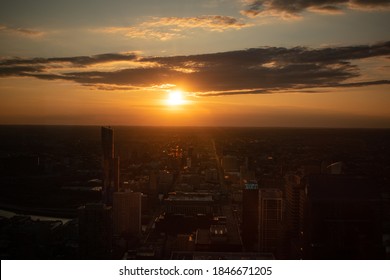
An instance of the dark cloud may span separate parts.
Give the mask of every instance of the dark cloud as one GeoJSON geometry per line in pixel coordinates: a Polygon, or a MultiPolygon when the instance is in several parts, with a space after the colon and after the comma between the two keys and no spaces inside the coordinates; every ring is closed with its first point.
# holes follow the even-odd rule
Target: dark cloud
{"type": "Polygon", "coordinates": [[[390,84],[390,80],[377,80],[375,81],[371,81],[359,82],[351,83],[339,84],[335,86],[342,87],[361,87],[375,85],[379,85],[390,84]]]}
{"type": "Polygon", "coordinates": [[[246,9],[241,12],[244,14],[251,17],[263,14],[271,14],[273,15],[278,14],[297,15],[306,10],[310,9],[325,12],[334,13],[335,11],[339,11],[345,8],[360,9],[375,9],[390,8],[390,0],[373,0],[375,1],[367,0],[294,0],[255,0],[253,1],[245,1],[249,4],[246,9]]]}
{"type": "Polygon", "coordinates": [[[42,67],[36,66],[0,66],[0,77],[13,76],[26,76],[31,74],[32,73],[42,72],[42,67]]]}
{"type": "Polygon", "coordinates": [[[390,54],[390,41],[373,45],[367,45],[313,49],[303,47],[287,48],[267,47],[219,53],[196,55],[164,57],[137,57],[133,55],[109,54],[87,57],[52,58],[42,59],[6,60],[0,61],[0,76],[26,76],[49,80],[58,79],[71,81],[97,89],[121,89],[164,88],[177,86],[201,96],[206,95],[258,94],[294,91],[308,91],[314,88],[337,87],[360,87],[374,85],[389,84],[389,80],[376,80],[362,77],[361,70],[357,65],[360,59],[379,57],[388,58],[390,54]],[[98,67],[98,63],[126,60],[136,60],[136,66],[108,71],[98,67]],[[75,66],[72,71],[64,72],[51,66],[51,62],[69,62],[80,67],[80,72],[75,66]],[[352,83],[350,78],[360,78],[352,83]]]}
{"type": "Polygon", "coordinates": [[[45,65],[51,63],[69,63],[75,66],[85,66],[102,63],[120,61],[132,61],[137,59],[137,56],[134,54],[127,54],[109,53],[107,54],[103,54],[91,56],[62,57],[54,58],[40,58],[24,59],[20,58],[8,59],[0,61],[0,66],[20,65],[39,64],[45,65]]]}
{"type": "Polygon", "coordinates": [[[352,3],[355,3],[359,5],[366,6],[388,6],[390,3],[390,1],[388,0],[353,0],[352,3]]]}

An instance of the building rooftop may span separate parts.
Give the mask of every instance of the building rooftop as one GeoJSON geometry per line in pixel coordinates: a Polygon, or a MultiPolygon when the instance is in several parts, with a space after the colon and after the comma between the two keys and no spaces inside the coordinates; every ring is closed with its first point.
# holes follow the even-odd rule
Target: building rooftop
{"type": "Polygon", "coordinates": [[[164,200],[169,201],[195,201],[202,202],[200,201],[207,202],[212,202],[213,200],[212,195],[206,194],[186,193],[182,193],[184,194],[171,194],[164,200]]]}

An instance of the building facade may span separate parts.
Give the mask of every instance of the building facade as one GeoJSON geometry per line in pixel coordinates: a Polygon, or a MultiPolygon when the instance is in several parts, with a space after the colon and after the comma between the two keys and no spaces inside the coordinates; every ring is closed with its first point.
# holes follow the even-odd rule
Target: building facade
{"type": "Polygon", "coordinates": [[[78,208],[79,228],[79,253],[81,259],[108,259],[111,257],[112,241],[112,208],[100,203],[91,203],[78,208]]]}
{"type": "Polygon", "coordinates": [[[117,236],[130,234],[133,235],[137,235],[141,234],[141,207],[142,193],[138,192],[115,192],[113,195],[113,234],[117,236]]]}
{"type": "Polygon", "coordinates": [[[119,177],[120,169],[120,162],[119,157],[115,157],[114,140],[114,132],[112,128],[108,127],[101,127],[101,136],[103,155],[102,165],[103,171],[103,187],[102,191],[103,199],[103,203],[108,205],[112,205],[113,193],[119,191],[119,185],[120,181],[119,177]]]}
{"type": "Polygon", "coordinates": [[[259,188],[259,230],[258,228],[259,235],[259,252],[271,253],[275,253],[277,249],[279,243],[280,233],[280,223],[282,219],[283,203],[282,191],[280,189],[272,188],[259,188]]]}

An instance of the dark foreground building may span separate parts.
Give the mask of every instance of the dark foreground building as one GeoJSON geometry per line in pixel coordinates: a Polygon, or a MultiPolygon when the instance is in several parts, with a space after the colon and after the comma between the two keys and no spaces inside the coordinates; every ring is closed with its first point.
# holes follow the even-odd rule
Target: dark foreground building
{"type": "Polygon", "coordinates": [[[243,191],[243,197],[242,220],[242,240],[244,247],[247,252],[255,251],[257,250],[258,238],[259,211],[259,190],[257,185],[253,188],[245,188],[243,191]]]}
{"type": "Polygon", "coordinates": [[[79,207],[78,211],[79,225],[79,253],[81,259],[111,259],[112,241],[112,208],[100,203],[92,203],[79,207]]]}
{"type": "Polygon", "coordinates": [[[382,206],[377,186],[372,180],[363,177],[326,174],[317,174],[306,177],[301,183],[303,194],[301,202],[303,210],[302,225],[295,228],[302,230],[295,234],[296,238],[293,242],[292,258],[315,259],[381,259],[385,258],[382,243],[382,206]]]}

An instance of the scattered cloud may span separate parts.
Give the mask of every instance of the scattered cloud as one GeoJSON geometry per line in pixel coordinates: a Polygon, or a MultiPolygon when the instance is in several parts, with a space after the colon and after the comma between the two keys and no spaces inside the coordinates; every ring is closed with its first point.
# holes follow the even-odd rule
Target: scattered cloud
{"type": "Polygon", "coordinates": [[[348,1],[349,6],[353,9],[366,10],[386,10],[390,9],[390,1],[388,0],[351,0],[353,1],[348,1]]]}
{"type": "Polygon", "coordinates": [[[183,56],[159,57],[145,57],[131,53],[127,54],[105,54],[92,56],[24,59],[18,58],[0,60],[0,77],[12,76],[31,77],[47,80],[68,80],[94,89],[115,90],[163,90],[168,88],[179,87],[198,96],[214,96],[238,94],[257,94],[287,92],[310,92],[317,88],[352,87],[360,87],[390,84],[385,74],[379,79],[365,75],[370,69],[359,69],[359,62],[368,58],[378,61],[379,65],[375,65],[375,71],[382,69],[386,74],[384,65],[388,65],[390,53],[390,41],[373,45],[350,46],[313,49],[302,47],[289,48],[275,47],[266,47],[226,52],[183,56]],[[109,68],[103,66],[119,61],[132,62],[131,67],[109,68]],[[71,64],[73,68],[65,70],[57,63],[64,63],[71,64]]]}
{"type": "Polygon", "coordinates": [[[390,0],[294,0],[245,0],[241,2],[247,7],[240,13],[249,17],[264,16],[262,15],[280,16],[284,18],[298,17],[305,11],[311,11],[332,14],[341,12],[346,9],[373,10],[390,9],[390,0]]]}
{"type": "Polygon", "coordinates": [[[0,25],[0,33],[6,33],[20,36],[29,37],[40,37],[46,34],[44,33],[46,32],[35,30],[36,29],[21,28],[11,27],[4,25],[0,25]]]}
{"type": "Polygon", "coordinates": [[[193,28],[201,28],[212,31],[224,31],[230,29],[241,29],[250,26],[248,23],[241,22],[241,21],[233,17],[228,16],[214,15],[205,15],[207,16],[187,17],[171,17],[153,18],[152,20],[142,23],[143,26],[153,27],[160,26],[172,26],[176,28],[182,29],[193,28]]]}
{"type": "Polygon", "coordinates": [[[230,16],[212,15],[204,15],[206,16],[188,17],[153,17],[148,20],[134,26],[122,27],[110,27],[98,30],[98,31],[108,33],[120,33],[127,37],[136,38],[149,39],[168,40],[176,38],[185,37],[185,32],[189,29],[199,28],[214,32],[222,32],[228,30],[237,30],[251,26],[252,25],[230,16]]]}
{"type": "Polygon", "coordinates": [[[182,37],[183,35],[180,34],[174,31],[169,31],[171,30],[166,31],[154,29],[152,28],[147,28],[140,26],[131,26],[129,27],[112,27],[101,29],[98,31],[105,33],[118,33],[130,38],[147,39],[152,39],[164,41],[182,37]]]}

